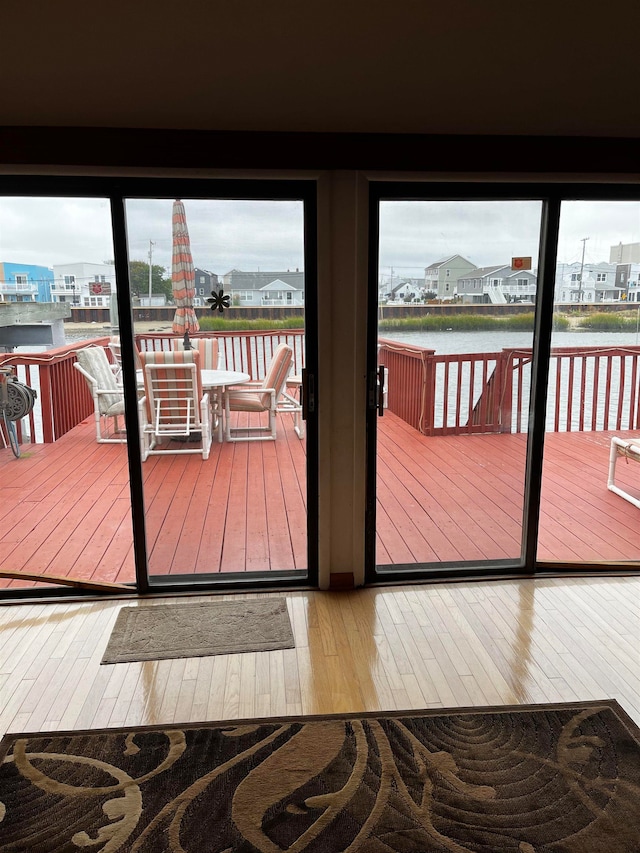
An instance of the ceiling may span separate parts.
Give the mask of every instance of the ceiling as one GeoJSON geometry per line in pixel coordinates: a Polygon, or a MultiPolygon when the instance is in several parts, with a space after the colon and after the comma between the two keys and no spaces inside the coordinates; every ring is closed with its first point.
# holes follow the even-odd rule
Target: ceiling
{"type": "Polygon", "coordinates": [[[423,0],[340,0],[229,0],[225,2],[115,0],[102,4],[71,0],[36,5],[7,0],[3,3],[2,92],[0,99],[3,125],[219,129],[224,130],[351,131],[420,133],[566,135],[640,137],[637,32],[640,10],[637,0],[624,0],[601,7],[547,0],[452,0],[437,4],[423,0]]]}

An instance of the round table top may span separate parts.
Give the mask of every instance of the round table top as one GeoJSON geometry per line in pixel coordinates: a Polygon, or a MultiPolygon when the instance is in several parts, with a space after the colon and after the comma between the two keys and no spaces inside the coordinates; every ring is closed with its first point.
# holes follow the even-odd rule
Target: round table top
{"type": "MultiPolygon", "coordinates": [[[[243,384],[251,380],[250,375],[244,372],[212,369],[202,369],[201,373],[202,387],[207,388],[224,387],[230,385],[243,384]]],[[[136,374],[138,385],[143,385],[143,374],[142,370],[138,370],[136,374]]]]}
{"type": "Polygon", "coordinates": [[[250,381],[251,377],[246,373],[235,371],[221,370],[203,369],[201,372],[202,383],[203,387],[223,387],[229,385],[242,384],[250,381]]]}

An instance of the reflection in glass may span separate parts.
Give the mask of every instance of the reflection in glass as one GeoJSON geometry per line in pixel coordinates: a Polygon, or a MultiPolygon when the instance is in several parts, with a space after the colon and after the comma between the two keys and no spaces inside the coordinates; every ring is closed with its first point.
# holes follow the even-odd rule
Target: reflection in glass
{"type": "Polygon", "coordinates": [[[388,382],[385,413],[378,421],[377,472],[377,561],[379,571],[401,566],[493,561],[520,558],[530,378],[541,210],[540,201],[383,201],[380,205],[380,239],[378,297],[379,364],[386,366],[388,382]]]}
{"type": "Polygon", "coordinates": [[[209,580],[307,569],[306,502],[306,450],[299,394],[305,350],[304,317],[304,222],[302,201],[203,199],[181,199],[186,229],[179,247],[171,227],[175,217],[175,199],[128,199],[126,205],[132,291],[136,343],[141,355],[139,376],[145,448],[142,465],[149,572],[153,579],[187,575],[209,580]],[[186,337],[175,307],[193,309],[199,329],[190,326],[186,337]],[[189,287],[185,289],[183,280],[187,253],[190,257],[189,287]],[[222,314],[217,309],[221,290],[228,305],[222,314]],[[196,387],[187,395],[187,373],[196,387]],[[284,347],[288,358],[279,358],[284,347]]]}
{"type": "MultiPolygon", "coordinates": [[[[572,201],[562,203],[555,287],[555,311],[557,319],[553,333],[549,380],[538,560],[570,562],[630,561],[640,559],[640,541],[637,534],[637,507],[606,489],[612,438],[625,440],[637,436],[640,398],[639,378],[640,338],[640,202],[603,202],[572,201]]],[[[637,474],[640,468],[626,456],[616,464],[616,480],[621,489],[638,499],[637,474]]]]}
{"type": "Polygon", "coordinates": [[[49,586],[39,577],[79,586],[134,582],[131,515],[122,388],[115,347],[118,321],[115,305],[116,282],[109,201],[98,198],[65,198],[3,197],[0,201],[0,300],[12,322],[0,324],[0,363],[12,367],[22,381],[38,393],[32,413],[16,422],[21,448],[20,460],[14,459],[0,441],[0,481],[3,523],[0,532],[0,570],[18,575],[12,580],[0,579],[1,587],[49,586]],[[82,374],[74,365],[85,366],[82,374]]]}

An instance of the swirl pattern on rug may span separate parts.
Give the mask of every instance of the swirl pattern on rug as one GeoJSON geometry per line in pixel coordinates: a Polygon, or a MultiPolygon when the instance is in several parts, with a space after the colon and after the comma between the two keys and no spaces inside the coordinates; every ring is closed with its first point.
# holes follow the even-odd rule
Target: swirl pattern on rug
{"type": "Polygon", "coordinates": [[[467,853],[635,853],[640,850],[640,732],[614,702],[563,705],[280,719],[122,730],[6,736],[0,774],[0,851],[131,853],[232,853],[329,853],[333,851],[467,853]]]}

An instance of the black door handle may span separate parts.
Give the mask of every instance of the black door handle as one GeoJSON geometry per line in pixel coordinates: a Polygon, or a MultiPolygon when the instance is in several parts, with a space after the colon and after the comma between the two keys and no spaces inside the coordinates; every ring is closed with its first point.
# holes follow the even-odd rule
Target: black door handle
{"type": "Polygon", "coordinates": [[[377,373],[378,377],[378,386],[377,391],[378,397],[377,401],[378,415],[381,418],[384,414],[384,403],[385,381],[385,368],[384,365],[378,367],[377,373]]]}

